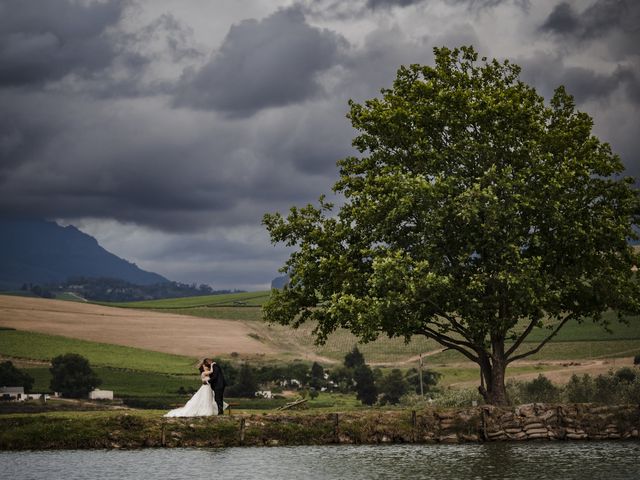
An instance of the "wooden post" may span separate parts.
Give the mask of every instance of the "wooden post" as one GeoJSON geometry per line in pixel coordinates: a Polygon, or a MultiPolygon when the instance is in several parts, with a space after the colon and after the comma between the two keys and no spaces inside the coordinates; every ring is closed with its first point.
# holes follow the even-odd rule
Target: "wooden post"
{"type": "Polygon", "coordinates": [[[412,442],[415,443],[416,441],[416,430],[417,420],[416,411],[412,410],[411,416],[412,434],[412,442]]]}
{"type": "Polygon", "coordinates": [[[422,353],[420,353],[419,356],[419,374],[420,394],[421,398],[425,397],[424,396],[423,383],[423,379],[422,368],[423,364],[422,357],[422,353]]]}
{"type": "Polygon", "coordinates": [[[164,447],[166,446],[165,424],[163,421],[161,424],[161,446],[164,447]]]}
{"type": "Polygon", "coordinates": [[[240,423],[240,445],[242,445],[244,444],[245,436],[246,425],[245,418],[241,418],[240,423]]]}
{"type": "Polygon", "coordinates": [[[340,443],[339,434],[339,417],[338,413],[334,413],[334,442],[336,443],[340,443]]]}

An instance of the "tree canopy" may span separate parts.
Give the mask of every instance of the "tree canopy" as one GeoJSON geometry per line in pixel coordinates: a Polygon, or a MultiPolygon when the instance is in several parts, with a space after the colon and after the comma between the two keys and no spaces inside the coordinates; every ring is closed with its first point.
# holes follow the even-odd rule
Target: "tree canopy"
{"type": "Polygon", "coordinates": [[[88,360],[79,354],[69,353],[68,354],[60,355],[52,359],[50,371],[52,376],[50,383],[50,387],[53,391],[62,393],[63,396],[73,398],[86,397],[91,390],[103,383],[96,375],[91,368],[88,360]]]}
{"type": "Polygon", "coordinates": [[[520,68],[508,61],[480,59],[472,47],[435,48],[435,66],[401,66],[392,87],[381,91],[381,96],[359,104],[350,100],[349,117],[358,134],[352,142],[360,154],[338,161],[340,176],[333,189],[342,199],[338,209],[321,197],[318,206],[292,207],[288,215],[266,214],[263,221],[273,240],[295,248],[282,269],[291,278],[284,290],[274,290],[264,309],[266,320],[296,326],[310,320],[317,322],[315,333],[320,343],[337,328],[346,328],[367,342],[382,334],[409,339],[414,335],[424,335],[478,363],[481,371],[481,392],[488,403],[505,404],[504,374],[507,364],[539,351],[568,320],[603,322],[602,313],[612,308],[622,316],[639,311],[640,289],[631,268],[639,261],[627,241],[638,238],[632,227],[639,223],[639,196],[632,179],[621,176],[625,167],[609,145],[593,135],[590,115],[576,110],[573,98],[560,85],[547,105],[534,88],[519,80],[520,68]],[[525,349],[524,340],[536,327],[549,327],[548,334],[540,343],[525,349]]]}
{"type": "Polygon", "coordinates": [[[0,386],[13,387],[23,387],[26,393],[30,392],[31,388],[33,387],[34,381],[33,377],[15,367],[11,361],[5,361],[0,363],[0,386]]]}
{"type": "Polygon", "coordinates": [[[365,360],[363,354],[361,353],[356,345],[352,349],[352,350],[345,355],[344,360],[344,366],[348,368],[355,368],[362,365],[365,365],[365,360]]]}

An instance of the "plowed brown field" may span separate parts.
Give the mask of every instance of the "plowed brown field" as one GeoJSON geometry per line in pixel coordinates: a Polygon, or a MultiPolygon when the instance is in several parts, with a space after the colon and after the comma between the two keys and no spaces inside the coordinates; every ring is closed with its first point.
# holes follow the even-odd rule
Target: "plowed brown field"
{"type": "Polygon", "coordinates": [[[112,344],[122,345],[169,353],[198,357],[236,352],[243,355],[269,354],[278,353],[278,349],[249,336],[256,333],[250,324],[236,320],[208,319],[176,314],[136,310],[57,300],[0,295],[0,326],[112,344]]]}

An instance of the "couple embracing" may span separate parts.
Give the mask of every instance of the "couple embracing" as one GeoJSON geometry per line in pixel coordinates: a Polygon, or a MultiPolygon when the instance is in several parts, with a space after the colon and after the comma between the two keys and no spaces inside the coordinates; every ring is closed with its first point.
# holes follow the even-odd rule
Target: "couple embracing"
{"type": "Polygon", "coordinates": [[[227,385],[222,368],[215,362],[206,357],[199,365],[199,369],[202,382],[202,386],[184,406],[170,411],[164,417],[183,417],[204,416],[221,415],[227,406],[223,401],[224,390],[227,385]]]}

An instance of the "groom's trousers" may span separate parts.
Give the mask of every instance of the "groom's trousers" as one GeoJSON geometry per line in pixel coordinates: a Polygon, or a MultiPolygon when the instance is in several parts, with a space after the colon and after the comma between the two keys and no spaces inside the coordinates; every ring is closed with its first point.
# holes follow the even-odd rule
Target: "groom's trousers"
{"type": "Polygon", "coordinates": [[[224,411],[223,410],[223,398],[225,387],[221,387],[223,388],[215,388],[214,391],[215,402],[216,402],[218,409],[218,415],[223,415],[224,411]]]}

